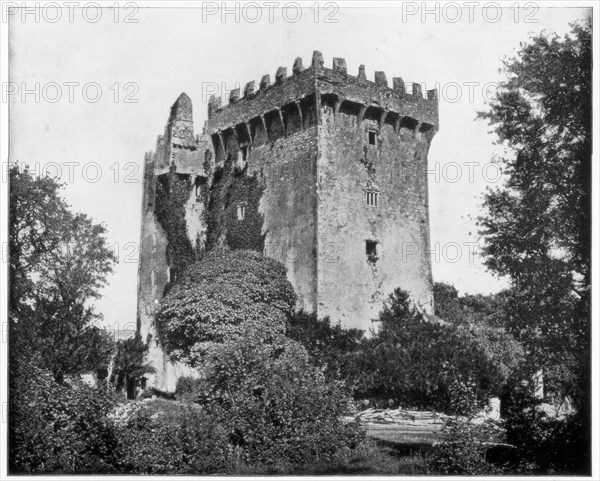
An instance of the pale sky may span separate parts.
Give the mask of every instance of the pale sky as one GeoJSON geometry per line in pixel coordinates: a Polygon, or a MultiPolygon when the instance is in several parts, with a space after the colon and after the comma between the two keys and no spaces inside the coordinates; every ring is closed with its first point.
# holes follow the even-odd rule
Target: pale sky
{"type": "Polygon", "coordinates": [[[10,92],[11,120],[11,160],[56,172],[59,165],[66,188],[65,195],[75,211],[81,211],[107,226],[109,243],[119,245],[121,259],[96,305],[108,327],[135,323],[137,287],[137,245],[139,241],[143,153],[154,149],[157,136],[163,132],[170,107],[180,93],[186,91],[193,101],[196,133],[200,132],[206,116],[206,99],[217,88],[218,94],[269,73],[273,79],[277,66],[287,66],[289,74],[295,57],[300,56],[308,66],[314,49],[322,52],[329,68],[333,57],[345,57],[349,73],[356,75],[359,64],[366,64],[367,78],[372,79],[374,70],[385,70],[390,86],[392,77],[400,76],[407,82],[425,82],[424,90],[439,87],[440,128],[431,145],[429,156],[430,215],[432,250],[440,252],[432,258],[434,280],[452,283],[463,293],[496,293],[506,284],[486,272],[479,257],[469,258],[469,243],[478,242],[475,218],[481,214],[481,196],[487,185],[496,186],[497,168],[488,164],[494,153],[500,152],[483,121],[475,121],[476,112],[485,106],[484,86],[502,79],[498,71],[503,56],[512,55],[529,36],[542,30],[564,34],[570,22],[588,17],[588,10],[580,8],[547,8],[520,10],[490,8],[458,11],[452,6],[430,13],[423,19],[420,2],[404,2],[404,12],[400,4],[352,4],[321,10],[315,19],[315,9],[276,9],[269,14],[267,3],[255,2],[263,7],[262,18],[256,22],[257,10],[253,7],[222,18],[218,3],[205,3],[211,10],[204,12],[189,2],[170,3],[168,7],[158,8],[159,2],[148,2],[138,10],[122,10],[116,23],[115,9],[102,9],[102,17],[92,24],[97,12],[74,9],[72,19],[66,9],[54,24],[58,12],[49,10],[24,17],[18,12],[11,20],[11,91],[3,86],[3,101],[10,92]],[[124,23],[127,15],[138,23],[124,23]],[[32,92],[23,97],[24,88],[32,92]]]}

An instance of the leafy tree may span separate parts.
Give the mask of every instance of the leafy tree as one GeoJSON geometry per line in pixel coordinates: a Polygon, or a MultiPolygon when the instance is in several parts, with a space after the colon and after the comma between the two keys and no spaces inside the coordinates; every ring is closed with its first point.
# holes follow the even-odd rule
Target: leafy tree
{"type": "Polygon", "coordinates": [[[434,286],[435,314],[445,321],[455,324],[460,324],[474,326],[503,327],[503,323],[507,292],[503,291],[497,294],[484,295],[480,294],[459,296],[458,291],[455,287],[449,284],[440,282],[436,282],[434,286]]]}
{"type": "Polygon", "coordinates": [[[109,415],[115,404],[114,396],[103,387],[92,388],[83,383],[57,383],[49,373],[26,360],[10,364],[9,389],[9,470],[12,474],[69,473],[106,473],[116,471],[119,460],[119,444],[118,435],[109,415]]]}
{"type": "Polygon", "coordinates": [[[535,403],[525,397],[509,412],[507,424],[509,433],[526,457],[543,469],[557,469],[569,472],[585,472],[590,467],[590,294],[592,107],[592,72],[591,24],[571,24],[571,32],[563,37],[541,34],[532,37],[527,44],[522,44],[517,56],[504,60],[504,70],[507,76],[496,99],[481,116],[490,123],[498,137],[514,154],[501,159],[506,179],[503,185],[487,193],[485,200],[487,215],[481,219],[487,266],[496,273],[510,277],[512,288],[507,298],[505,322],[507,327],[526,347],[529,371],[522,376],[526,379],[543,366],[545,387],[558,394],[571,396],[577,411],[576,417],[555,423],[558,429],[550,429],[535,410],[535,403]],[[555,464],[559,457],[570,459],[560,467],[555,464]],[[540,460],[550,452],[551,463],[540,460]]]}
{"type": "Polygon", "coordinates": [[[361,347],[361,343],[364,337],[364,331],[357,329],[344,329],[340,323],[333,325],[329,317],[319,319],[315,313],[310,314],[304,311],[299,311],[290,317],[287,332],[287,336],[299,342],[309,353],[314,364],[325,369],[326,376],[330,379],[341,379],[352,385],[355,377],[351,367],[353,358],[361,347]]]}
{"type": "Polygon", "coordinates": [[[105,283],[115,258],[106,243],[104,226],[97,224],[83,214],[73,214],[64,200],[59,196],[60,184],[47,177],[35,178],[26,170],[21,173],[15,165],[10,171],[10,208],[9,259],[10,291],[9,326],[11,360],[23,355],[35,356],[40,367],[50,370],[58,381],[66,375],[91,370],[106,364],[114,344],[107,332],[93,325],[99,317],[88,303],[93,299],[100,297],[100,289],[105,283]]]}
{"type": "Polygon", "coordinates": [[[361,355],[357,357],[358,366],[353,369],[361,374],[357,388],[357,396],[394,399],[405,405],[429,409],[452,410],[450,386],[458,379],[469,379],[475,382],[477,399],[480,405],[484,404],[491,395],[499,393],[501,387],[518,364],[521,357],[521,349],[511,336],[497,329],[489,328],[471,329],[463,325],[426,322],[411,304],[409,294],[397,288],[388,298],[378,318],[379,328],[371,337],[363,343],[361,355]]]}
{"type": "Polygon", "coordinates": [[[119,392],[124,388],[128,389],[131,384],[135,385],[140,380],[144,374],[155,372],[155,369],[149,364],[145,362],[149,347],[141,339],[137,333],[134,337],[117,341],[116,352],[113,363],[112,377],[111,381],[115,383],[115,387],[119,392]]]}
{"type": "Polygon", "coordinates": [[[576,393],[579,399],[586,398],[587,359],[589,355],[591,175],[591,94],[591,25],[574,23],[570,33],[564,37],[539,34],[523,45],[515,58],[504,59],[503,66],[507,79],[500,87],[498,96],[480,116],[488,121],[501,142],[514,154],[500,159],[506,179],[503,185],[488,192],[485,197],[486,215],[481,219],[487,266],[496,273],[510,277],[512,289],[507,302],[506,326],[527,348],[533,370],[545,366],[549,375],[560,365],[568,371],[585,373],[578,385],[571,376],[553,380],[556,391],[576,393]]]}
{"type": "Polygon", "coordinates": [[[214,343],[221,343],[240,332],[246,322],[259,321],[275,332],[285,328],[286,318],[292,314],[296,299],[293,288],[286,277],[285,266],[254,251],[242,250],[231,251],[222,249],[211,251],[201,260],[188,268],[162,301],[156,317],[162,342],[172,358],[197,366],[207,349],[214,343]]]}

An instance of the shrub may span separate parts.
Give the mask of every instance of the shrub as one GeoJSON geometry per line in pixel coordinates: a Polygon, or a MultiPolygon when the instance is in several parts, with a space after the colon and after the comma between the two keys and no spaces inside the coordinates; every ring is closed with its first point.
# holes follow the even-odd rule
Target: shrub
{"type": "Polygon", "coordinates": [[[92,388],[82,383],[71,384],[56,384],[51,374],[28,363],[11,364],[9,430],[9,470],[13,473],[47,473],[66,472],[93,473],[114,472],[119,460],[118,439],[114,425],[108,415],[114,405],[113,393],[104,386],[92,388]]]}
{"type": "Polygon", "coordinates": [[[504,398],[505,411],[504,415],[507,441],[517,447],[518,459],[514,462],[519,471],[528,471],[540,474],[551,474],[555,473],[577,475],[589,473],[590,461],[589,437],[584,434],[589,433],[585,421],[586,416],[579,411],[564,418],[551,418],[539,408],[542,400],[536,399],[532,392],[532,385],[512,382],[508,389],[510,394],[504,398]]]}
{"type": "Polygon", "coordinates": [[[473,424],[473,419],[478,407],[476,402],[475,385],[472,381],[467,380],[455,379],[450,388],[451,403],[452,409],[456,414],[446,419],[441,433],[442,441],[434,445],[429,462],[430,466],[434,472],[441,474],[489,475],[501,473],[500,469],[495,466],[486,459],[489,444],[497,435],[491,426],[485,423],[481,424],[473,424]]]}
{"type": "Polygon", "coordinates": [[[342,418],[351,408],[351,401],[340,382],[326,382],[322,371],[311,364],[307,352],[300,344],[280,334],[274,338],[261,324],[248,325],[241,335],[214,346],[208,356],[208,371],[206,376],[205,403],[220,406],[224,416],[223,421],[228,427],[232,444],[244,451],[249,463],[291,462],[296,463],[330,459],[342,450],[354,448],[364,437],[362,429],[356,423],[344,424],[342,418]]]}
{"type": "Polygon", "coordinates": [[[194,474],[198,475],[230,472],[234,456],[228,440],[226,429],[222,424],[219,417],[195,405],[169,401],[147,402],[136,410],[120,430],[123,449],[122,468],[124,472],[140,474],[194,474]]]}
{"type": "Polygon", "coordinates": [[[324,368],[324,373],[328,379],[340,379],[345,381],[350,387],[357,376],[352,371],[352,359],[360,348],[364,335],[364,331],[357,329],[345,329],[338,323],[333,326],[329,317],[319,319],[315,313],[311,314],[301,311],[291,316],[288,325],[287,336],[299,342],[308,352],[312,361],[316,366],[324,368]]]}
{"type": "Polygon", "coordinates": [[[202,390],[203,382],[202,380],[197,378],[187,376],[183,376],[177,379],[175,394],[177,399],[188,400],[196,400],[198,393],[202,390]]]}
{"type": "Polygon", "coordinates": [[[292,314],[296,299],[294,291],[286,276],[285,266],[254,251],[217,249],[209,252],[203,259],[188,268],[161,302],[156,318],[162,342],[171,358],[192,365],[200,365],[203,355],[212,343],[219,343],[239,333],[247,321],[261,322],[279,331],[285,327],[286,318],[292,314]]]}
{"type": "Polygon", "coordinates": [[[482,407],[491,395],[499,393],[501,387],[520,361],[522,350],[512,337],[496,329],[488,328],[475,331],[463,326],[428,322],[412,307],[407,292],[396,289],[385,303],[378,319],[380,329],[363,343],[360,355],[356,356],[354,371],[359,374],[356,397],[370,397],[396,400],[405,405],[452,412],[450,385],[456,379],[472,379],[475,383],[476,399],[482,407]]]}

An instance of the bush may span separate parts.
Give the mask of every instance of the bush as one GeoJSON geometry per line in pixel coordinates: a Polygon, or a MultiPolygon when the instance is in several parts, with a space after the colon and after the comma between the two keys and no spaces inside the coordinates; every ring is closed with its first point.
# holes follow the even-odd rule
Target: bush
{"type": "Polygon", "coordinates": [[[227,432],[219,417],[195,405],[170,401],[148,402],[136,410],[120,430],[123,449],[122,468],[124,472],[140,474],[193,474],[198,475],[231,472],[234,457],[232,449],[228,441],[227,432]]]}
{"type": "Polygon", "coordinates": [[[342,418],[351,408],[351,400],[340,382],[326,382],[322,371],[311,364],[307,352],[300,344],[283,336],[283,331],[273,339],[269,330],[259,323],[248,325],[242,334],[214,347],[207,357],[208,363],[204,396],[206,405],[219,405],[224,417],[222,422],[228,426],[231,443],[244,451],[247,461],[251,463],[264,463],[287,462],[298,463],[330,459],[341,451],[354,448],[364,437],[362,429],[356,423],[344,424],[342,418]]]}
{"type": "Polygon", "coordinates": [[[357,329],[345,329],[338,323],[333,326],[329,317],[319,319],[315,313],[311,314],[301,311],[291,316],[288,325],[287,336],[299,342],[308,352],[312,361],[316,366],[324,368],[325,375],[329,379],[344,380],[348,386],[352,385],[356,377],[351,368],[353,359],[361,345],[364,335],[364,331],[357,329]]]}
{"type": "Polygon", "coordinates": [[[397,288],[385,303],[378,320],[380,329],[363,343],[360,355],[356,356],[354,372],[359,373],[356,397],[394,399],[402,404],[414,407],[452,412],[450,385],[456,379],[472,379],[475,383],[475,394],[479,405],[483,406],[491,395],[498,394],[501,388],[520,361],[522,352],[520,345],[510,336],[497,329],[487,328],[475,331],[463,326],[428,322],[411,306],[408,293],[397,288]]]}
{"type": "Polygon", "coordinates": [[[202,391],[203,381],[197,378],[187,376],[183,376],[177,379],[175,394],[175,398],[183,400],[188,400],[192,401],[197,399],[198,392],[202,391]]]}
{"type": "Polygon", "coordinates": [[[113,394],[104,386],[92,388],[82,383],[73,385],[56,383],[51,374],[28,363],[11,364],[9,430],[9,470],[13,473],[53,473],[60,472],[83,473],[107,473],[116,471],[119,457],[118,440],[114,424],[108,416],[115,404],[113,394]]]}
{"type": "Polygon", "coordinates": [[[292,314],[296,300],[293,288],[287,279],[285,266],[254,251],[217,249],[209,252],[202,260],[190,266],[162,300],[156,318],[162,342],[172,359],[192,365],[201,365],[203,355],[212,343],[219,343],[239,333],[247,321],[261,322],[276,329],[283,329],[288,316],[292,314]]]}
{"type": "Polygon", "coordinates": [[[579,411],[562,419],[552,418],[538,408],[542,400],[536,399],[531,390],[531,385],[513,382],[507,389],[511,392],[503,401],[506,410],[504,416],[507,442],[516,446],[518,458],[515,462],[516,468],[520,471],[528,471],[539,474],[565,474],[577,475],[588,474],[591,463],[590,456],[590,439],[587,435],[589,431],[585,421],[586,417],[579,411]]]}
{"type": "Polygon", "coordinates": [[[479,424],[473,424],[473,417],[477,411],[475,384],[468,380],[457,379],[450,385],[451,406],[456,415],[448,417],[445,421],[441,433],[442,441],[434,445],[429,462],[431,468],[435,473],[444,474],[490,475],[501,473],[500,469],[495,466],[486,459],[489,444],[497,435],[491,426],[485,423],[479,424]]]}

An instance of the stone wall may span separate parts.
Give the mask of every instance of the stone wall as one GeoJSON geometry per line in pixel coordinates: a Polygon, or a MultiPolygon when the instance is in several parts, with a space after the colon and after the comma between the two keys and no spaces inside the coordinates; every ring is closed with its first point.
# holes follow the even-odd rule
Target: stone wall
{"type": "Polygon", "coordinates": [[[429,246],[426,169],[426,155],[430,139],[410,131],[396,133],[391,125],[384,124],[380,131],[378,122],[366,118],[359,125],[357,116],[340,112],[334,115],[334,108],[326,103],[322,108],[318,165],[319,195],[318,217],[319,221],[318,237],[319,251],[319,316],[327,315],[349,327],[369,329],[371,319],[376,318],[384,300],[398,286],[410,292],[414,301],[430,313],[433,309],[431,268],[429,256],[421,254],[423,246],[429,246]],[[366,241],[376,242],[376,256],[367,256],[366,241]],[[367,204],[367,192],[377,193],[377,206],[367,204]],[[374,132],[376,145],[369,145],[369,131],[374,132]],[[414,255],[415,246],[419,246],[419,255],[414,255]]]}
{"type": "Polygon", "coordinates": [[[158,369],[155,386],[172,391],[180,368],[170,363],[156,340],[152,311],[178,273],[206,250],[219,246],[260,251],[286,265],[289,280],[299,296],[298,307],[342,322],[345,326],[368,329],[388,294],[397,287],[405,289],[425,312],[433,312],[433,291],[429,251],[429,226],[427,176],[427,152],[438,125],[437,91],[431,90],[424,96],[418,83],[411,84],[411,92],[400,77],[393,78],[391,88],[383,72],[376,72],[374,82],[366,79],[363,65],[356,76],[348,74],[344,59],[334,58],[332,69],[324,68],[322,55],[315,51],[310,67],[305,69],[297,57],[290,77],[283,66],[277,70],[273,83],[267,74],[258,82],[248,82],[241,96],[238,88],[230,92],[227,106],[214,96],[208,104],[208,119],[202,136],[194,137],[191,100],[183,93],[173,105],[164,134],[158,138],[156,152],[146,156],[139,276],[138,330],[150,345],[150,360],[158,369]]]}

